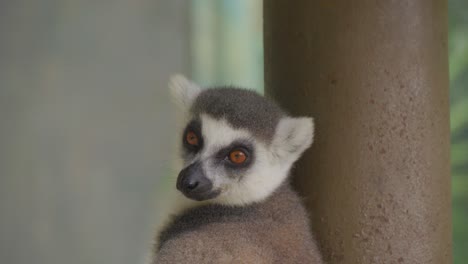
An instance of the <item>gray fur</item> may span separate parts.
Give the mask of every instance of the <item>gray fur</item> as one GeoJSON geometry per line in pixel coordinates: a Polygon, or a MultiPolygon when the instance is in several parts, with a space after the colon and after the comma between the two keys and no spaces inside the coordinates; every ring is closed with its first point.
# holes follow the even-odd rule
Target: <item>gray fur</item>
{"type": "Polygon", "coordinates": [[[320,254],[311,234],[307,215],[302,203],[295,192],[291,188],[289,183],[284,183],[276,192],[263,202],[243,207],[232,207],[220,205],[207,205],[191,209],[176,217],[171,225],[164,230],[159,237],[159,244],[155,249],[157,256],[153,263],[177,263],[181,264],[190,263],[305,263],[318,264],[323,263],[320,254]]]}
{"type": "Polygon", "coordinates": [[[205,113],[215,118],[225,118],[233,127],[246,129],[258,138],[270,142],[274,134],[276,125],[281,117],[285,116],[285,113],[273,102],[251,90],[232,88],[222,88],[220,89],[207,89],[202,91],[198,96],[192,106],[191,111],[194,116],[205,113]]]}

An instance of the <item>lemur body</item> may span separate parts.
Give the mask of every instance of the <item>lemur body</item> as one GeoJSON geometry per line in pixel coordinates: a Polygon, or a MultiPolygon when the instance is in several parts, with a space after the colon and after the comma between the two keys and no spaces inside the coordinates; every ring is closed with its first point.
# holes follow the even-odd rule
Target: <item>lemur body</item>
{"type": "Polygon", "coordinates": [[[252,91],[232,88],[202,90],[195,84],[180,76],[176,76],[171,80],[170,85],[172,93],[186,113],[188,123],[183,133],[183,148],[184,168],[177,177],[177,188],[186,198],[202,202],[202,204],[182,211],[170,221],[157,238],[153,263],[323,263],[310,229],[307,214],[298,195],[292,190],[287,179],[291,166],[312,143],[313,131],[313,119],[304,117],[296,118],[287,116],[277,105],[252,91]]]}

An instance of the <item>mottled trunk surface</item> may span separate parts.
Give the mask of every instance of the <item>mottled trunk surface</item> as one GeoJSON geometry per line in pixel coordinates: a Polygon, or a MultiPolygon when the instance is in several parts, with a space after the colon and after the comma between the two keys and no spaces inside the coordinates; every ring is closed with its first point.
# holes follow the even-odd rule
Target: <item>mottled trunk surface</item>
{"type": "Polygon", "coordinates": [[[295,185],[306,198],[307,207],[312,213],[312,223],[328,263],[414,263],[429,264],[452,263],[451,214],[449,159],[449,116],[447,38],[447,2],[442,0],[386,1],[359,0],[355,1],[264,1],[265,64],[266,94],[276,100],[294,115],[311,115],[316,119],[316,142],[297,166],[295,172],[295,185]]]}

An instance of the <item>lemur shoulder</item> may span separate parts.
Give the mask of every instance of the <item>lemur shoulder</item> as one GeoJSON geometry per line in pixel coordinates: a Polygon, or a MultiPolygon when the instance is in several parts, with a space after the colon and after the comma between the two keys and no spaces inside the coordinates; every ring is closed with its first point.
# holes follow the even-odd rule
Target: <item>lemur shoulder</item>
{"type": "Polygon", "coordinates": [[[273,102],[250,90],[232,88],[204,89],[182,76],[178,75],[172,78],[169,85],[173,96],[184,111],[187,118],[185,128],[182,134],[182,157],[185,165],[177,177],[176,188],[182,193],[184,198],[194,201],[193,206],[182,211],[175,215],[159,234],[156,239],[152,263],[315,263],[319,264],[323,263],[315,240],[311,232],[307,213],[297,193],[291,189],[288,177],[292,165],[312,143],[314,126],[311,117],[290,117],[273,102]]]}

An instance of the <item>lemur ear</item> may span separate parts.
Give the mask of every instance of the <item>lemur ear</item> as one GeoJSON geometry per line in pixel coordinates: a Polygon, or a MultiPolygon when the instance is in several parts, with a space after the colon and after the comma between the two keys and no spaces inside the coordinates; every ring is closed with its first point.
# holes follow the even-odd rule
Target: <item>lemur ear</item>
{"type": "Polygon", "coordinates": [[[185,110],[189,108],[192,104],[194,100],[198,95],[201,91],[201,89],[198,85],[184,77],[182,74],[178,74],[171,76],[168,85],[170,89],[171,95],[176,103],[185,110]]]}
{"type": "Polygon", "coordinates": [[[276,128],[275,135],[272,143],[277,155],[282,159],[292,159],[292,161],[297,160],[304,151],[312,144],[314,132],[314,126],[313,119],[308,117],[300,117],[296,118],[290,117],[283,117],[279,122],[276,128]]]}

